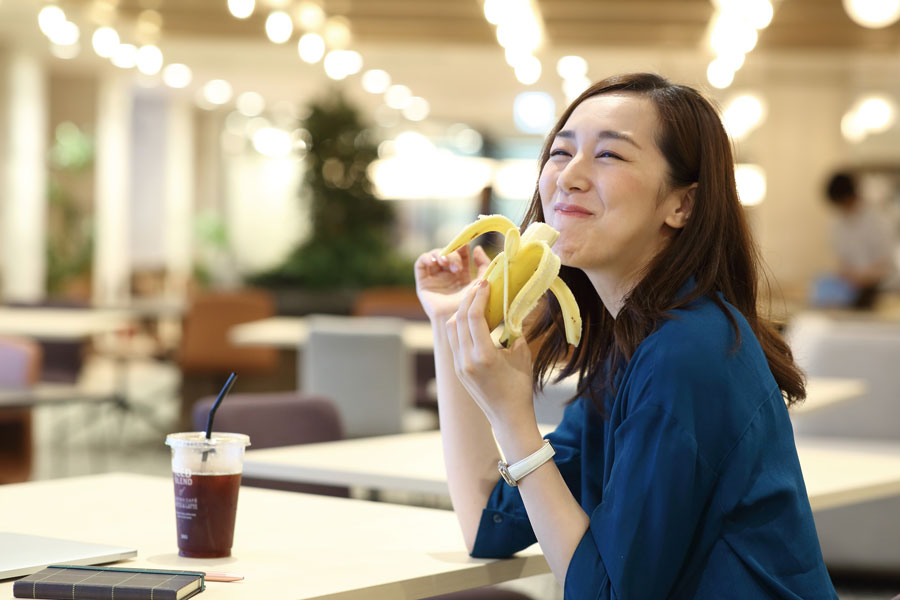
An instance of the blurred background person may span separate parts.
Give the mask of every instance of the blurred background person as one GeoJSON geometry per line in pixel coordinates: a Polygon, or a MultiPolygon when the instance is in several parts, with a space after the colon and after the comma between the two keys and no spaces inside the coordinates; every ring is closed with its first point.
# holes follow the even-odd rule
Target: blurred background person
{"type": "Polygon", "coordinates": [[[817,282],[813,301],[818,304],[850,306],[856,308],[872,308],[880,290],[895,282],[897,271],[893,256],[894,240],[886,215],[880,214],[876,206],[864,200],[857,190],[857,183],[852,174],[841,172],[833,175],[826,186],[827,199],[834,209],[835,220],[832,229],[832,248],[839,262],[837,275],[820,278],[817,282]]]}

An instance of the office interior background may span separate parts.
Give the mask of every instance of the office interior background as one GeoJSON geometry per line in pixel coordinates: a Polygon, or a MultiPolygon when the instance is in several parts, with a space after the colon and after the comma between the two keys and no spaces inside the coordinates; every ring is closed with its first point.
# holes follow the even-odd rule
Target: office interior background
{"type": "MultiPolygon", "coordinates": [[[[26,467],[20,451],[9,468],[25,480],[118,469],[168,473],[163,433],[190,423],[190,399],[217,392],[228,364],[192,371],[186,334],[195,299],[250,290],[268,295],[262,316],[355,313],[364,290],[396,291],[394,316],[417,318],[409,268],[418,253],[442,245],[480,212],[499,212],[519,221],[533,193],[542,139],[564,107],[593,81],[621,72],[652,71],[702,90],[717,102],[734,145],[739,191],[771,283],[763,298],[771,315],[803,345],[827,344],[865,359],[875,373],[826,367],[815,375],[865,377],[868,393],[883,396],[869,405],[867,397],[809,418],[813,433],[900,442],[899,380],[890,366],[900,354],[900,302],[889,286],[865,314],[822,311],[815,301],[816,283],[839,268],[830,238],[834,211],[825,200],[825,183],[839,169],[858,175],[863,200],[876,208],[897,242],[900,236],[900,22],[900,2],[887,0],[193,0],[0,0],[0,294],[8,306],[74,306],[137,310],[127,332],[99,333],[80,343],[69,380],[83,389],[116,389],[128,402],[127,418],[86,405],[33,407],[26,467]],[[358,211],[371,210],[390,249],[378,255],[391,269],[353,258],[317,269],[298,267],[327,220],[322,213],[346,210],[338,200],[356,194],[358,211]],[[822,318],[880,337],[871,354],[856,338],[824,338],[822,318]],[[336,197],[331,210],[315,200],[336,197]]],[[[270,357],[233,360],[245,391],[290,387],[297,376],[297,361],[269,349],[270,357]]],[[[849,572],[878,573],[863,582],[900,580],[900,552],[883,540],[835,560],[849,572]]],[[[900,519],[896,494],[857,508],[875,517],[871,530],[900,519]]],[[[427,412],[427,380],[410,384],[427,412]]],[[[367,228],[350,214],[347,227],[363,241],[367,228]]],[[[231,339],[223,328],[206,334],[211,345],[231,339]]],[[[52,352],[44,347],[44,370],[50,372],[52,352]]]]}

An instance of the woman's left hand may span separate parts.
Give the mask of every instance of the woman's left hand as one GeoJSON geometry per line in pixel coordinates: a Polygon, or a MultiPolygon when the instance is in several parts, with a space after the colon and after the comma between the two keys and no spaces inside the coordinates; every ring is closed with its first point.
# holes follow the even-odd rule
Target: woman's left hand
{"type": "Polygon", "coordinates": [[[458,378],[485,414],[495,430],[502,425],[507,427],[519,424],[527,426],[535,423],[532,381],[532,359],[530,350],[524,337],[517,339],[510,348],[497,348],[491,338],[485,314],[491,288],[485,280],[477,280],[466,292],[455,315],[448,320],[446,325],[456,373],[458,378]]]}

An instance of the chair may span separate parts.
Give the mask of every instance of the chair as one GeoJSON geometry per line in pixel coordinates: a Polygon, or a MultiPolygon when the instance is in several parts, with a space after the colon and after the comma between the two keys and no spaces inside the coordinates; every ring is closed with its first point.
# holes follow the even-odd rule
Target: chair
{"type": "MultiPolygon", "coordinates": [[[[411,320],[427,320],[427,316],[418,299],[415,289],[411,287],[395,286],[365,288],[357,296],[351,313],[355,316],[377,316],[398,317],[411,320]]],[[[432,389],[435,376],[434,357],[432,352],[417,352],[414,356],[414,366],[415,382],[414,399],[415,407],[437,411],[437,402],[432,389]]]]}
{"type": "MultiPolygon", "coordinates": [[[[900,372],[897,368],[900,351],[900,323],[872,318],[847,316],[839,317],[810,312],[799,314],[791,319],[785,334],[800,368],[809,376],[860,378],[866,382],[866,394],[859,399],[808,413],[791,415],[795,436],[845,437],[880,440],[887,444],[897,445],[900,440],[900,372]]],[[[900,547],[896,542],[900,534],[900,494],[880,499],[815,512],[814,518],[822,552],[829,569],[857,572],[872,570],[895,574],[900,573],[900,547]]]]}
{"type": "MultiPolygon", "coordinates": [[[[89,342],[85,340],[72,341],[52,340],[39,340],[38,340],[42,353],[42,362],[40,372],[40,381],[63,383],[73,383],[77,382],[81,373],[89,347],[89,342]]],[[[7,304],[12,307],[65,309],[75,311],[89,308],[88,303],[72,299],[46,299],[41,301],[31,302],[12,302],[7,304]]]]}
{"type": "MultiPolygon", "coordinates": [[[[33,452],[32,431],[32,416],[30,408],[0,408],[0,484],[25,481],[30,477],[33,452]]],[[[0,337],[0,387],[21,388],[35,384],[40,377],[42,354],[40,345],[33,340],[0,337]]]]}
{"type": "Polygon", "coordinates": [[[352,314],[356,316],[388,316],[414,320],[427,320],[427,317],[418,299],[415,289],[411,287],[393,286],[383,286],[367,288],[360,291],[355,299],[352,314]]]}
{"type": "Polygon", "coordinates": [[[823,314],[803,313],[791,319],[785,334],[798,364],[808,376],[857,378],[864,380],[867,388],[865,395],[856,401],[839,404],[826,410],[794,415],[792,419],[796,435],[804,435],[876,438],[900,440],[900,396],[897,391],[900,386],[900,373],[896,368],[900,350],[900,323],[873,319],[831,318],[823,314]]]}
{"type": "Polygon", "coordinates": [[[299,360],[299,369],[304,393],[332,397],[340,412],[347,438],[401,433],[404,429],[404,416],[412,406],[412,358],[402,339],[403,320],[385,317],[341,317],[314,315],[308,318],[309,336],[299,360]]]}
{"type": "MultiPolygon", "coordinates": [[[[251,448],[256,449],[339,440],[343,438],[342,426],[338,412],[333,403],[325,397],[287,392],[277,393],[234,394],[227,397],[218,408],[214,420],[214,430],[250,435],[251,448]]],[[[349,490],[344,487],[286,482],[261,478],[243,477],[242,484],[250,486],[344,497],[349,497],[349,490]]],[[[193,426],[196,431],[206,430],[208,412],[216,399],[213,395],[198,401],[193,408],[193,426]]]]}
{"type": "MultiPolygon", "coordinates": [[[[272,348],[255,348],[242,347],[231,344],[228,338],[228,329],[237,324],[275,316],[274,302],[269,294],[261,290],[246,289],[237,291],[204,293],[193,299],[184,319],[182,337],[178,354],[178,362],[182,376],[182,421],[186,424],[190,422],[191,409],[195,401],[203,396],[216,393],[232,370],[239,375],[238,385],[247,386],[247,376],[259,375],[270,376],[277,370],[279,361],[277,350],[272,348]]],[[[256,384],[265,385],[266,380],[260,377],[256,384]]]]}

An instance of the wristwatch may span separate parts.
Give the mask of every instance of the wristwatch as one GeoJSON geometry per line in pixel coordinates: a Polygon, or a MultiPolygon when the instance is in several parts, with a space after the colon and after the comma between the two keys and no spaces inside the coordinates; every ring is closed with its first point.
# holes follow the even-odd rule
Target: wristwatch
{"type": "Polygon", "coordinates": [[[549,441],[545,440],[541,448],[530,455],[520,460],[512,465],[508,465],[505,461],[499,461],[498,468],[501,476],[508,485],[515,487],[521,479],[542,465],[554,456],[555,451],[549,441]]]}

